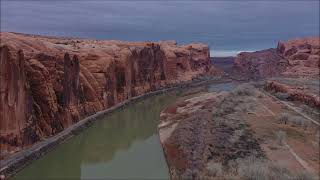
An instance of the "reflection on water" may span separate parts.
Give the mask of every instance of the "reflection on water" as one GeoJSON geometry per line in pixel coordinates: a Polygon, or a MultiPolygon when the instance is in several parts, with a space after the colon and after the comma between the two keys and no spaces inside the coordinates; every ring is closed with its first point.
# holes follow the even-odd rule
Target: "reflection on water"
{"type": "Polygon", "coordinates": [[[167,170],[165,166],[165,162],[162,155],[158,155],[161,153],[161,147],[158,141],[158,135],[153,135],[145,140],[134,142],[131,147],[125,150],[120,150],[115,153],[112,160],[102,163],[92,164],[88,163],[81,166],[81,176],[83,179],[94,178],[109,177],[124,179],[134,178],[143,179],[147,177],[160,178],[162,179],[167,178],[167,170]]]}
{"type": "Polygon", "coordinates": [[[174,101],[177,97],[173,94],[167,94],[149,98],[129,106],[123,110],[113,113],[102,120],[95,123],[94,125],[83,132],[60,145],[53,151],[49,153],[42,158],[34,162],[16,175],[14,179],[38,179],[59,178],[68,179],[66,178],[79,179],[113,179],[117,178],[126,179],[131,178],[142,179],[148,179],[152,178],[159,179],[168,179],[169,176],[167,167],[157,133],[157,125],[161,109],[166,105],[174,101]]]}

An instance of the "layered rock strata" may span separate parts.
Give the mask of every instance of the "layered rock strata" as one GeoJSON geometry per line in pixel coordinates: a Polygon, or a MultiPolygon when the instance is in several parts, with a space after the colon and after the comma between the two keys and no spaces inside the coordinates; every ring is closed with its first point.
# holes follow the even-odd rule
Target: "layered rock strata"
{"type": "Polygon", "coordinates": [[[237,55],[234,64],[234,69],[236,73],[240,74],[242,78],[249,79],[257,79],[277,76],[294,77],[315,78],[319,78],[320,46],[320,42],[319,37],[313,37],[311,38],[305,38],[297,39],[286,41],[280,41],[276,49],[269,49],[260,51],[252,52],[243,52],[237,55]]]}
{"type": "Polygon", "coordinates": [[[288,96],[289,100],[298,101],[299,101],[310,106],[317,107],[315,108],[320,108],[320,99],[319,94],[309,93],[311,92],[306,92],[303,88],[299,87],[292,86],[281,83],[276,81],[270,80],[269,80],[265,83],[265,87],[264,88],[268,91],[284,93],[288,94],[288,96]]]}
{"type": "Polygon", "coordinates": [[[60,38],[8,33],[1,33],[1,67],[0,138],[0,143],[2,156],[17,151],[42,139],[55,134],[86,117],[132,97],[182,82],[186,82],[203,75],[215,74],[215,69],[211,66],[208,46],[203,44],[193,44],[178,46],[174,41],[154,42],[131,42],[60,38]]]}

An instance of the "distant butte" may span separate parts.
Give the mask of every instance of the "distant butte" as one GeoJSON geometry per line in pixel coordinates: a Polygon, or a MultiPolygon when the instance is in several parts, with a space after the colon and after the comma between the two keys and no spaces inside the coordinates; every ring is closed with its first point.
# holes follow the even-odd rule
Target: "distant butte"
{"type": "Polygon", "coordinates": [[[315,78],[319,78],[320,46],[320,37],[310,37],[306,38],[303,38],[286,41],[279,41],[277,48],[269,49],[260,51],[252,52],[243,52],[237,55],[235,59],[234,66],[234,70],[236,74],[240,74],[242,79],[258,79],[277,76],[290,77],[315,78]]]}

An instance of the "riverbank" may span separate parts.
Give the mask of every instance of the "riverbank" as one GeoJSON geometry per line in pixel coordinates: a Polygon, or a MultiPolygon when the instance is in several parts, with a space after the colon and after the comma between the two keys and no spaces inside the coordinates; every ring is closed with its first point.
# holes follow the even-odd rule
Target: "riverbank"
{"type": "Polygon", "coordinates": [[[295,111],[283,105],[266,95],[255,86],[242,84],[226,92],[219,92],[203,93],[187,98],[181,99],[164,109],[161,114],[158,129],[161,144],[163,148],[170,172],[171,179],[255,179],[259,178],[276,179],[293,178],[314,179],[319,172],[319,154],[317,150],[319,146],[319,127],[312,125],[311,121],[295,111]]]}
{"type": "Polygon", "coordinates": [[[112,107],[97,113],[82,120],[77,123],[66,129],[60,133],[47,139],[11,156],[5,160],[1,160],[1,167],[0,174],[4,174],[6,177],[10,177],[26,166],[33,161],[43,156],[52,150],[61,143],[65,141],[69,138],[78,134],[89,127],[97,120],[111,113],[126,107],[131,104],[149,97],[156,95],[165,93],[176,90],[181,89],[203,86],[211,83],[215,83],[222,82],[228,80],[210,79],[208,80],[201,80],[185,83],[180,84],[144,94],[130,99],[120,103],[112,107]]]}

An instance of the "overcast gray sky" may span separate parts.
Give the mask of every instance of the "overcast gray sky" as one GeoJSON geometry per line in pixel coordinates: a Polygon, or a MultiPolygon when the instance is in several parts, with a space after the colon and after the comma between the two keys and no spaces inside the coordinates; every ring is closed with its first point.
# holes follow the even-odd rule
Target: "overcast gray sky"
{"type": "Polygon", "coordinates": [[[319,35],[319,1],[274,1],[270,2],[266,1],[209,1],[202,1],[198,2],[190,1],[186,2],[178,1],[166,1],[162,2],[158,1],[124,1],[120,2],[110,1],[72,1],[54,0],[52,1],[1,1],[1,31],[10,31],[37,34],[82,37],[104,39],[137,40],[155,40],[174,39],[182,42],[199,41],[207,43],[214,49],[227,50],[252,50],[275,46],[278,40],[304,36],[319,35]]]}

